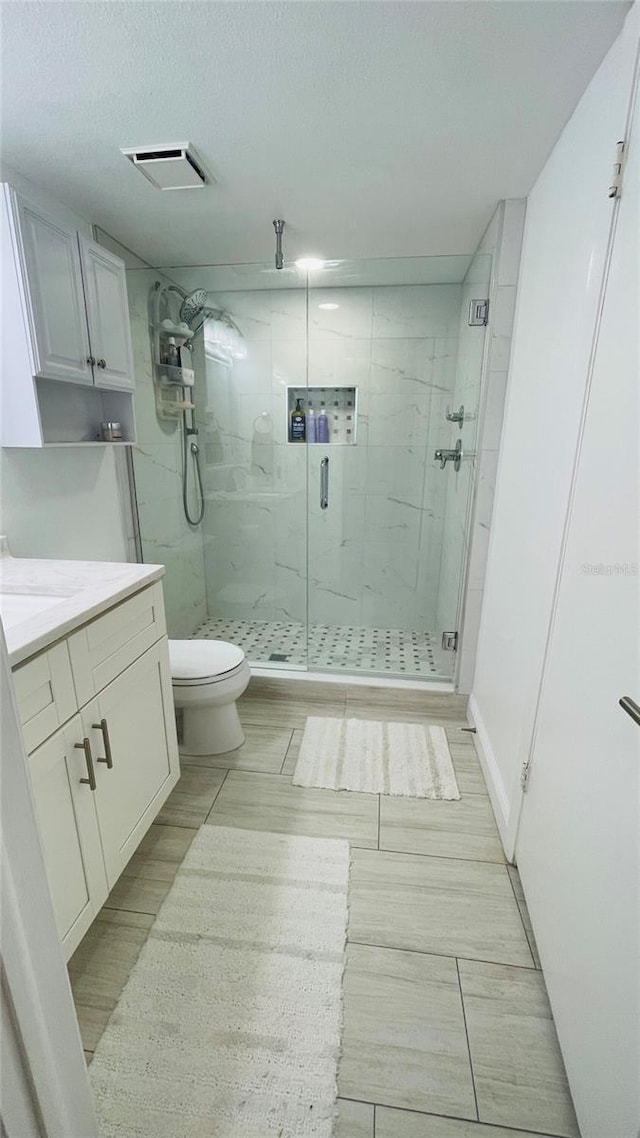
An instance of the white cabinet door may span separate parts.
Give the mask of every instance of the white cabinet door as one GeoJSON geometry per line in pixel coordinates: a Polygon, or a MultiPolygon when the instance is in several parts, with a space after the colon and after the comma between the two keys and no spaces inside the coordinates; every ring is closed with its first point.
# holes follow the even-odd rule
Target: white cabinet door
{"type": "Polygon", "coordinates": [[[91,777],[86,753],[82,746],[84,735],[80,716],[76,716],[29,756],[28,764],[44,857],[58,930],[68,959],[106,899],[108,892],[96,812],[95,793],[88,782],[80,781],[91,777]]]}
{"type": "Polygon", "coordinates": [[[636,1138],[640,1121],[640,941],[640,838],[638,820],[640,781],[640,727],[617,704],[624,695],[640,703],[638,548],[640,528],[637,318],[640,304],[637,254],[640,190],[640,101],[632,135],[627,138],[627,163],[582,438],[556,608],[541,695],[528,790],[525,796],[516,852],[583,1138],[636,1138]]]}
{"type": "Polygon", "coordinates": [[[82,712],[85,732],[90,738],[94,755],[97,782],[96,805],[109,886],[113,886],[179,777],[179,767],[167,642],[163,638],[107,686],[82,712]]]}
{"type": "Polygon", "coordinates": [[[96,361],[95,380],[97,386],[130,389],[134,388],[134,373],[125,267],[123,262],[101,246],[79,235],[79,243],[82,266],[91,352],[96,361]]]}
{"type": "Polygon", "coordinates": [[[28,202],[14,195],[12,204],[14,222],[17,226],[18,246],[22,254],[24,277],[23,285],[29,326],[35,376],[93,385],[93,372],[89,360],[90,353],[76,231],[66,228],[45,215],[28,202]]]}

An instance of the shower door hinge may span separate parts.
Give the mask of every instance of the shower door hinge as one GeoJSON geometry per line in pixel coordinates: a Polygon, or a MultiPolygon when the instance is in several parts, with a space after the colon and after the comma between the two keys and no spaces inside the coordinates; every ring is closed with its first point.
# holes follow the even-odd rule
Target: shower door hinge
{"type": "Polygon", "coordinates": [[[528,758],[522,765],[521,774],[520,779],[523,792],[526,792],[528,785],[531,762],[528,758]]]}
{"type": "Polygon", "coordinates": [[[489,302],[488,299],[474,299],[470,301],[468,322],[469,326],[482,326],[488,323],[489,302]]]}
{"type": "Polygon", "coordinates": [[[624,140],[617,142],[616,149],[616,153],[613,168],[612,180],[608,189],[608,197],[612,199],[621,197],[625,145],[624,140]]]}
{"type": "Polygon", "coordinates": [[[458,644],[458,631],[452,631],[450,632],[443,632],[441,644],[443,650],[456,651],[458,644]]]}

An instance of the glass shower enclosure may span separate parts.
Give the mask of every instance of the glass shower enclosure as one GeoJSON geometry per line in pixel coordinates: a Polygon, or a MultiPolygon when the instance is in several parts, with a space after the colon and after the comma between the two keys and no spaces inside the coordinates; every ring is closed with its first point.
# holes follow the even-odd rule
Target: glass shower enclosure
{"type": "Polygon", "coordinates": [[[451,680],[456,653],[442,645],[458,631],[468,537],[485,334],[482,313],[472,304],[489,296],[489,255],[327,262],[322,269],[303,273],[292,264],[277,272],[272,265],[174,267],[129,270],[134,349],[142,378],[135,397],[140,445],[132,452],[144,560],[165,562],[169,635],[228,639],[242,646],[252,664],[267,668],[430,680],[451,680]],[[158,376],[152,360],[153,310],[150,299],[159,280],[172,282],[186,292],[204,288],[209,307],[229,315],[240,333],[230,338],[224,321],[209,318],[191,342],[189,360],[196,379],[191,391],[205,499],[205,514],[200,526],[191,526],[182,513],[181,415],[162,419],[158,376]]]}

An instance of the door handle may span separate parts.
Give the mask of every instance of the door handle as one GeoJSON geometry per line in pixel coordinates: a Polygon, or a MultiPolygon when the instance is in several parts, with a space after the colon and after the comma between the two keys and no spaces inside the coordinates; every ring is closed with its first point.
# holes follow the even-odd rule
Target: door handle
{"type": "Polygon", "coordinates": [[[622,708],[633,720],[636,724],[640,725],[640,706],[629,696],[625,696],[619,699],[619,704],[622,708]]]}
{"type": "Polygon", "coordinates": [[[113,767],[113,762],[108,729],[107,721],[104,717],[100,722],[92,724],[93,729],[101,730],[104,744],[105,757],[99,757],[95,760],[99,763],[104,763],[110,771],[113,767]]]}
{"type": "Polygon", "coordinates": [[[88,777],[79,779],[81,784],[88,784],[91,790],[95,792],[97,786],[95,776],[91,751],[90,741],[86,736],[81,743],[74,744],[75,749],[82,749],[84,752],[88,777]]]}
{"type": "Polygon", "coordinates": [[[328,456],[324,456],[321,461],[320,468],[321,468],[320,485],[320,508],[324,510],[328,508],[329,502],[329,460],[328,456]]]}

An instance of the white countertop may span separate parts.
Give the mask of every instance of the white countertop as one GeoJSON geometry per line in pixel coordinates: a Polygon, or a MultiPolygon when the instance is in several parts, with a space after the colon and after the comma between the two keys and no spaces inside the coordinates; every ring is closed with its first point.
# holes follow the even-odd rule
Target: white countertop
{"type": "Polygon", "coordinates": [[[10,664],[14,667],[142,588],[160,579],[165,574],[164,566],[109,562],[69,561],[48,559],[16,558],[11,555],[5,538],[0,537],[0,613],[5,634],[10,664]]]}

